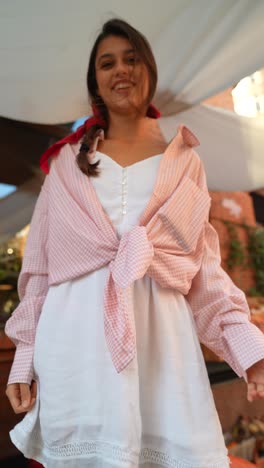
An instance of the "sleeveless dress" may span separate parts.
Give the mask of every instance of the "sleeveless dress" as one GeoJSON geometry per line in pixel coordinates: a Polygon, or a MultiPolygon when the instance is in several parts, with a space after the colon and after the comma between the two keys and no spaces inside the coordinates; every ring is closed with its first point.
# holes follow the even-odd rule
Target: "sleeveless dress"
{"type": "MultiPolygon", "coordinates": [[[[34,355],[34,366],[38,388],[36,405],[10,433],[11,440],[25,456],[36,460],[48,468],[175,468],[229,468],[229,460],[203,357],[197,336],[192,311],[184,296],[176,290],[163,288],[147,275],[134,282],[131,290],[135,320],[137,347],[137,357],[118,375],[113,365],[105,340],[103,320],[103,294],[108,270],[107,265],[80,278],[50,287],[44,303],[37,328],[34,355]]],[[[91,179],[103,207],[115,226],[119,236],[136,224],[152,193],[162,154],[156,155],[123,168],[106,154],[96,151],[96,159],[100,159],[100,177],[91,179]]]]}

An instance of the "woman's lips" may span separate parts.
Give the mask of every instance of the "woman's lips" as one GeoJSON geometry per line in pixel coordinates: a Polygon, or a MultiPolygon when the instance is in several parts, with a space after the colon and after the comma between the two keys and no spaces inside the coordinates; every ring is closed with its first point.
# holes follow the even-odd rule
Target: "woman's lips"
{"type": "Polygon", "coordinates": [[[120,88],[114,88],[114,92],[118,93],[119,94],[126,94],[131,90],[132,86],[126,86],[128,87],[120,88]]]}
{"type": "Polygon", "coordinates": [[[113,91],[119,94],[125,94],[130,91],[130,90],[133,86],[133,83],[129,81],[123,80],[119,80],[113,87],[113,91]]]}

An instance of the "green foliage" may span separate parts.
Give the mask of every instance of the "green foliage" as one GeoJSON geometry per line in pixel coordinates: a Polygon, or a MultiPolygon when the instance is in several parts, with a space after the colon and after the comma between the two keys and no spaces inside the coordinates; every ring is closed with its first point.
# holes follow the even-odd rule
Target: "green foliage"
{"type": "Polygon", "coordinates": [[[8,319],[13,311],[16,307],[19,301],[17,290],[17,281],[22,264],[22,260],[19,249],[16,246],[15,242],[10,242],[4,244],[0,246],[0,328],[3,328],[7,319],[8,319]]]}
{"type": "Polygon", "coordinates": [[[227,228],[229,235],[229,253],[227,261],[227,265],[230,270],[235,266],[238,265],[242,266],[246,266],[247,262],[247,257],[244,250],[243,246],[240,241],[237,234],[236,225],[229,221],[223,221],[227,228]]]}
{"type": "Polygon", "coordinates": [[[255,227],[249,226],[245,223],[241,224],[236,224],[229,221],[223,221],[227,227],[229,235],[229,253],[227,261],[227,265],[230,270],[237,265],[244,267],[250,267],[254,270],[255,280],[255,288],[251,288],[247,293],[253,296],[264,296],[264,227],[259,226],[255,227]],[[246,248],[243,246],[238,237],[237,231],[237,227],[242,227],[247,231],[248,239],[248,243],[246,248]]]}
{"type": "Polygon", "coordinates": [[[262,227],[252,228],[245,226],[247,230],[248,234],[248,248],[250,263],[255,272],[256,290],[257,294],[255,295],[260,295],[264,296],[264,228],[262,227]]]}
{"type": "Polygon", "coordinates": [[[12,243],[8,244],[0,245],[0,284],[7,281],[12,283],[12,284],[16,283],[20,269],[21,269],[22,261],[20,253],[18,249],[12,243]]]}

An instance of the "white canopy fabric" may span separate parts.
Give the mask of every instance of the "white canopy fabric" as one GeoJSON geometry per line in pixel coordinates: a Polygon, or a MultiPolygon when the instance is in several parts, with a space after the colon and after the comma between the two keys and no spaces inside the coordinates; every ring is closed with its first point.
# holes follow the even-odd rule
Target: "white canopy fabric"
{"type": "Polygon", "coordinates": [[[208,186],[210,190],[238,191],[249,191],[264,187],[264,115],[257,118],[253,118],[240,116],[231,111],[213,107],[208,105],[197,105],[188,110],[175,115],[164,117],[159,120],[160,126],[163,133],[168,141],[172,138],[179,124],[183,123],[194,132],[200,142],[200,146],[195,148],[204,164],[207,177],[208,186]]]}
{"type": "Polygon", "coordinates": [[[104,21],[115,16],[121,17],[143,32],[152,45],[159,71],[159,80],[156,101],[164,115],[175,113],[181,108],[181,101],[190,105],[196,104],[235,83],[240,79],[262,67],[264,63],[263,45],[264,41],[264,0],[167,0],[163,3],[159,0],[96,0],[44,0],[30,0],[8,2],[1,0],[0,5],[0,83],[0,112],[2,116],[24,121],[46,124],[66,123],[89,113],[86,86],[86,73],[90,49],[104,21]]]}
{"type": "MultiPolygon", "coordinates": [[[[86,74],[90,49],[103,23],[113,17],[119,17],[128,21],[148,38],[155,55],[159,72],[158,88],[154,102],[162,112],[160,125],[168,141],[173,135],[179,123],[185,123],[197,136],[202,144],[197,149],[205,165],[209,189],[215,190],[252,190],[264,187],[264,160],[262,152],[264,147],[264,117],[250,118],[239,116],[235,113],[200,104],[203,100],[235,84],[241,79],[264,66],[264,0],[181,0],[133,0],[74,0],[30,0],[8,2],[0,0],[0,115],[17,120],[45,124],[67,123],[90,113],[87,97],[86,74]]],[[[3,200],[0,206],[2,212],[3,200]]]]}

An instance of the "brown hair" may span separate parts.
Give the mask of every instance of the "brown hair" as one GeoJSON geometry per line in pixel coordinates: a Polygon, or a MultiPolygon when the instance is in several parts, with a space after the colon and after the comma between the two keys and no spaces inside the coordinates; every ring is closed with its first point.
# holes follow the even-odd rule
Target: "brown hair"
{"type": "MultiPolygon", "coordinates": [[[[140,57],[147,68],[149,77],[149,91],[146,104],[148,107],[153,97],[156,89],[157,81],[157,66],[149,43],[143,35],[129,24],[123,20],[115,18],[105,23],[93,46],[90,56],[87,74],[87,84],[89,99],[92,106],[96,106],[100,113],[100,115],[106,123],[106,132],[109,124],[108,110],[103,101],[97,94],[97,86],[95,65],[98,46],[102,40],[110,36],[117,36],[127,38],[140,57]]],[[[90,163],[87,157],[87,153],[101,127],[98,125],[94,125],[86,132],[82,140],[83,148],[77,156],[77,163],[81,171],[88,176],[99,176],[98,166],[99,162],[94,163],[90,163]]]]}

